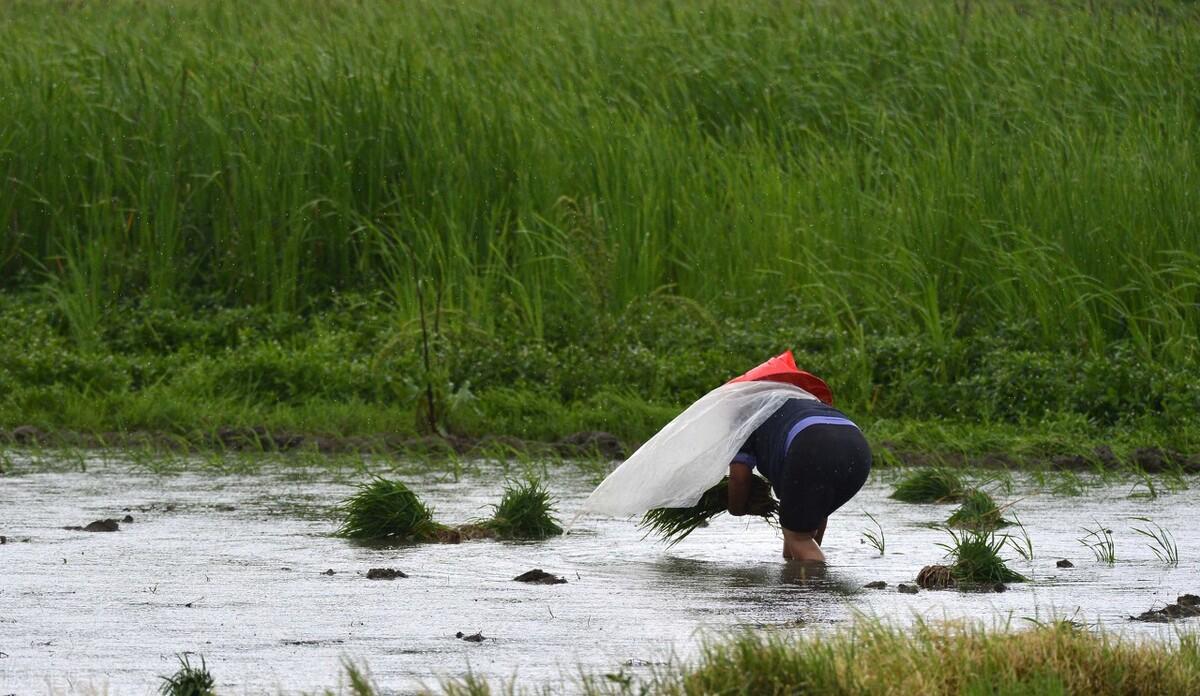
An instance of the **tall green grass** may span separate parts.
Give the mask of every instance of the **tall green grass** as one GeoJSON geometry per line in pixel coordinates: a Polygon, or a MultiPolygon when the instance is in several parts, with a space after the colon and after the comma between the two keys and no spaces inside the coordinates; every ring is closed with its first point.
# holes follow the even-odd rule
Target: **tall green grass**
{"type": "MultiPolygon", "coordinates": [[[[1190,3],[1017,3],[975,3],[966,15],[944,0],[777,3],[469,0],[460,3],[302,0],[63,3],[15,0],[0,5],[0,208],[0,288],[48,282],[80,341],[92,340],[106,312],[133,295],[160,306],[212,302],[304,310],[343,289],[384,290],[403,319],[418,316],[418,279],[437,292],[450,322],[556,338],[587,330],[578,318],[612,313],[657,292],[728,312],[778,292],[821,322],[845,351],[862,351],[866,333],[920,335],[939,352],[957,335],[992,331],[1017,318],[1035,345],[1097,353],[1118,341],[1149,362],[1194,359],[1200,322],[1199,94],[1200,10],[1190,3]]],[[[864,360],[842,391],[868,399],[871,367],[864,360]]]]}

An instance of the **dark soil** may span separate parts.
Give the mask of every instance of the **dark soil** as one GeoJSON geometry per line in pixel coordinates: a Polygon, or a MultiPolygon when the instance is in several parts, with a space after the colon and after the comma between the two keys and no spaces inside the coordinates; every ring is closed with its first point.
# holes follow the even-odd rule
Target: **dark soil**
{"type": "Polygon", "coordinates": [[[875,581],[867,583],[862,587],[868,589],[883,589],[887,587],[887,583],[884,581],[875,581]]]}
{"type": "Polygon", "coordinates": [[[532,584],[552,585],[559,584],[566,584],[568,580],[545,572],[541,569],[533,569],[513,578],[514,581],[532,584]]]}
{"type": "Polygon", "coordinates": [[[101,532],[116,532],[120,530],[118,521],[114,519],[103,519],[94,521],[83,527],[77,526],[67,526],[63,528],[72,531],[101,532]]]}
{"type": "Polygon", "coordinates": [[[1066,559],[1061,559],[1056,562],[1056,566],[1059,568],[1073,568],[1074,564],[1070,561],[1066,559]]]}
{"type": "Polygon", "coordinates": [[[900,593],[909,594],[917,594],[919,591],[918,587],[915,585],[900,583],[897,588],[900,593]]]}
{"type": "Polygon", "coordinates": [[[332,569],[326,569],[328,570],[322,572],[321,575],[332,576],[336,574],[336,573],[337,572],[332,569]]]}
{"type": "Polygon", "coordinates": [[[0,535],[0,545],[8,544],[7,543],[7,537],[2,535],[0,535]]]}
{"type": "Polygon", "coordinates": [[[372,580],[392,580],[398,578],[407,578],[408,575],[396,569],[388,568],[372,568],[367,573],[366,578],[372,580]]]}
{"type": "Polygon", "coordinates": [[[1175,619],[1182,619],[1196,617],[1200,617],[1200,596],[1189,594],[1185,594],[1178,597],[1175,604],[1169,604],[1161,609],[1147,611],[1135,617],[1129,617],[1133,620],[1146,622],[1165,623],[1175,619]]]}
{"type": "Polygon", "coordinates": [[[949,567],[942,565],[930,565],[924,567],[918,574],[916,580],[918,586],[927,589],[942,589],[953,588],[957,584],[953,576],[953,571],[949,567]]]}
{"type": "Polygon", "coordinates": [[[454,529],[459,535],[460,540],[465,541],[484,539],[495,539],[496,535],[495,531],[489,527],[478,524],[467,523],[454,529]]]}
{"type": "Polygon", "coordinates": [[[470,635],[466,635],[461,631],[456,633],[456,637],[464,641],[480,643],[484,641],[485,637],[479,632],[470,635]]]}

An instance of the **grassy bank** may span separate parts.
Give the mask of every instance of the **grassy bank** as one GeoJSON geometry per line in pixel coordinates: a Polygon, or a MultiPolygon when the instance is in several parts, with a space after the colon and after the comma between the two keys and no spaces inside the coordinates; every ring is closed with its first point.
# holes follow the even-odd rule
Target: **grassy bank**
{"type": "MultiPolygon", "coordinates": [[[[978,626],[920,624],[911,631],[862,622],[833,636],[807,636],[798,640],[752,635],[710,644],[695,663],[660,668],[652,678],[635,677],[622,670],[584,680],[581,691],[588,694],[834,694],[884,696],[908,694],[947,696],[1006,694],[1025,696],[1063,696],[1069,694],[1095,694],[1099,696],[1184,696],[1200,690],[1200,641],[1186,633],[1178,644],[1139,642],[1081,629],[1067,622],[1054,622],[1020,631],[1005,628],[985,629],[978,626]]],[[[523,693],[519,681],[497,689],[480,680],[469,679],[446,684],[437,692],[458,696],[481,696],[493,693],[523,693]]],[[[352,693],[368,696],[380,691],[362,671],[351,668],[352,693]]]]}
{"type": "Polygon", "coordinates": [[[436,431],[545,440],[596,428],[636,443],[706,389],[785,348],[832,383],[840,405],[871,429],[874,440],[954,451],[1019,449],[1089,451],[1100,443],[1200,450],[1200,308],[1199,103],[1200,9],[1190,3],[972,3],[969,9],[935,0],[774,5],[709,2],[411,2],[228,1],[47,3],[19,0],[0,6],[0,83],[11,85],[0,104],[0,425],[92,432],[142,430],[188,435],[234,425],[349,435],[436,431]]]}

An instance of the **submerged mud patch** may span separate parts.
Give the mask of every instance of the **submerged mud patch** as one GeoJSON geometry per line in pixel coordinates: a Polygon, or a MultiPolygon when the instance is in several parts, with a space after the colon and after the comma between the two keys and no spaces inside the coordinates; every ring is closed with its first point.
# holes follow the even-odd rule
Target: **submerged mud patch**
{"type": "Polygon", "coordinates": [[[514,581],[530,584],[540,584],[545,585],[566,584],[568,580],[548,573],[538,568],[536,568],[519,575],[513,578],[514,581]]]}
{"type": "Polygon", "coordinates": [[[1177,598],[1176,603],[1167,605],[1160,609],[1147,611],[1131,619],[1137,621],[1157,623],[1166,623],[1172,620],[1200,617],[1200,596],[1185,593],[1177,598]]]}
{"type": "Polygon", "coordinates": [[[99,532],[115,532],[120,531],[119,523],[116,519],[106,518],[108,519],[97,520],[92,522],[85,526],[65,526],[63,529],[70,531],[99,532]]]}

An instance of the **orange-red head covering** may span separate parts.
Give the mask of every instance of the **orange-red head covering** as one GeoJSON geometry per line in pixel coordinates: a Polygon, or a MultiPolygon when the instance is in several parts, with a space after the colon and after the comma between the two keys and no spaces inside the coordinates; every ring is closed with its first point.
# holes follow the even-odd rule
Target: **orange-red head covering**
{"type": "Polygon", "coordinates": [[[833,405],[833,396],[831,390],[824,381],[808,372],[799,369],[790,350],[772,358],[742,375],[728,382],[732,383],[754,381],[773,381],[787,383],[802,388],[815,396],[821,401],[829,405],[833,405]]]}

